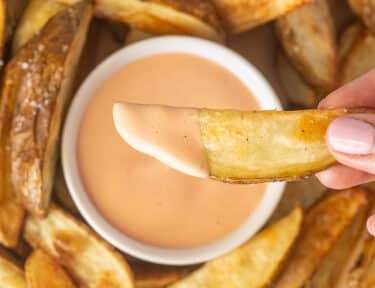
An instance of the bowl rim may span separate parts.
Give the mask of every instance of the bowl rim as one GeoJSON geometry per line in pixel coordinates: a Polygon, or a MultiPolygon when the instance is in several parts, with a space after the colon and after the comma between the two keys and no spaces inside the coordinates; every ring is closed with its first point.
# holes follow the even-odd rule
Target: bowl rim
{"type": "Polygon", "coordinates": [[[265,194],[254,212],[238,227],[223,238],[206,245],[197,247],[180,249],[155,247],[130,238],[114,227],[105,219],[95,207],[84,187],[80,177],[76,152],[77,139],[83,114],[87,105],[94,93],[107,78],[119,69],[132,62],[153,55],[168,53],[186,53],[211,60],[227,69],[240,79],[246,87],[250,89],[262,109],[282,109],[280,102],[274,91],[261,73],[254,66],[241,56],[228,48],[210,41],[186,36],[163,36],[144,40],[125,47],[111,55],[93,70],[77,91],[67,114],[64,125],[62,136],[61,156],[64,174],[69,192],[83,217],[91,227],[104,239],[120,250],[134,257],[150,262],[168,265],[188,265],[201,263],[213,259],[234,249],[242,244],[260,230],[272,214],[280,200],[285,187],[285,182],[267,183],[265,194]]]}

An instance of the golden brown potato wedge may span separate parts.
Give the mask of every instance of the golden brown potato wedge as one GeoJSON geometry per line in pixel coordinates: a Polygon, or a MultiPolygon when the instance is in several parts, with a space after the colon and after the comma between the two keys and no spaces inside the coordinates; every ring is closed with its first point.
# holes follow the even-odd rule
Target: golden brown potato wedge
{"type": "Polygon", "coordinates": [[[350,5],[355,12],[357,14],[362,18],[364,22],[370,30],[374,33],[375,33],[375,0],[350,0],[348,1],[350,5]]]}
{"type": "Polygon", "coordinates": [[[266,1],[254,0],[212,0],[216,7],[225,24],[227,30],[231,33],[237,33],[245,31],[275,19],[299,7],[304,4],[312,2],[314,0],[270,0],[266,1]]]}
{"type": "Polygon", "coordinates": [[[312,3],[305,5],[277,19],[276,24],[276,30],[282,45],[291,62],[303,76],[306,82],[325,91],[330,91],[336,85],[336,37],[333,20],[327,0],[317,0],[312,3]]]}
{"type": "Polygon", "coordinates": [[[160,265],[139,261],[135,261],[130,263],[130,267],[134,273],[135,283],[135,288],[162,288],[179,280],[186,276],[197,268],[197,266],[168,266],[160,265]]]}
{"type": "Polygon", "coordinates": [[[36,249],[28,258],[25,264],[25,268],[26,280],[29,288],[72,288],[76,287],[76,286],[64,270],[58,263],[58,262],[46,253],[39,249],[36,249]]]}
{"type": "Polygon", "coordinates": [[[210,176],[222,181],[245,183],[254,183],[268,181],[301,179],[335,163],[325,143],[325,137],[326,129],[331,121],[338,116],[348,113],[345,109],[330,110],[274,111],[259,111],[247,112],[224,110],[220,111],[202,109],[199,116],[200,120],[201,138],[205,147],[208,160],[210,176]]]}
{"type": "Polygon", "coordinates": [[[21,268],[20,268],[4,255],[0,254],[0,287],[9,288],[25,288],[27,287],[24,273],[21,268]]]}
{"type": "MultiPolygon", "coordinates": [[[[95,14],[99,17],[127,23],[134,28],[146,31],[152,34],[160,35],[163,34],[176,34],[191,35],[218,41],[223,41],[224,35],[222,28],[214,7],[210,1],[204,0],[145,0],[95,0],[95,14]]],[[[70,4],[78,0],[55,0],[61,3],[70,4]]]]}
{"type": "Polygon", "coordinates": [[[126,36],[126,40],[125,44],[128,45],[132,43],[133,43],[150,38],[154,36],[153,34],[137,29],[132,28],[126,36]]]}
{"type": "Polygon", "coordinates": [[[369,30],[364,27],[362,27],[350,49],[343,58],[341,62],[340,73],[339,77],[340,79],[340,84],[344,84],[364,74],[374,68],[375,68],[375,37],[369,30]]]}
{"type": "Polygon", "coordinates": [[[42,249],[50,255],[57,259],[60,264],[67,270],[77,283],[83,287],[122,287],[126,288],[134,287],[132,273],[128,265],[122,256],[84,224],[67,213],[55,205],[51,205],[46,218],[41,218],[31,215],[27,218],[24,231],[24,237],[32,247],[42,249]]]}
{"type": "Polygon", "coordinates": [[[343,277],[337,287],[340,288],[370,288],[374,287],[375,279],[375,240],[372,236],[366,235],[368,236],[361,247],[361,250],[356,259],[354,267],[343,277]]]}
{"type": "Polygon", "coordinates": [[[283,269],[283,271],[274,287],[279,288],[286,288],[303,287],[327,256],[345,230],[354,220],[356,216],[367,204],[367,195],[365,191],[358,188],[338,192],[330,195],[311,208],[304,219],[303,228],[291,255],[283,269]]]}
{"type": "Polygon", "coordinates": [[[276,66],[279,78],[286,93],[288,102],[293,108],[311,108],[316,107],[319,99],[317,94],[314,90],[314,88],[307,84],[302,76],[291,64],[283,52],[279,51],[277,55],[277,61],[276,66]]]}
{"type": "Polygon", "coordinates": [[[52,0],[30,0],[27,5],[18,24],[13,38],[12,49],[13,55],[25,44],[43,28],[43,27],[52,17],[65,8],[65,6],[52,0]]]}
{"type": "Polygon", "coordinates": [[[369,213],[370,203],[367,203],[357,214],[354,220],[344,232],[339,239],[324,261],[322,262],[314,273],[313,277],[308,281],[311,288],[329,288],[334,287],[338,282],[338,277],[345,273],[350,259],[353,252],[353,249],[362,238],[364,230],[366,230],[366,223],[369,213]]]}
{"type": "Polygon", "coordinates": [[[12,187],[25,207],[32,213],[43,214],[47,210],[53,183],[57,150],[57,143],[65,107],[71,96],[74,74],[86,36],[92,13],[92,6],[86,0],[60,12],[47,23],[37,36],[28,42],[9,63],[6,69],[6,79],[10,80],[4,84],[3,96],[4,105],[11,101],[15,105],[11,121],[7,146],[9,153],[10,176],[12,187]]]}
{"type": "Polygon", "coordinates": [[[272,225],[266,228],[251,239],[241,247],[223,256],[209,262],[184,279],[170,286],[172,288],[224,288],[235,287],[260,288],[269,285],[281,266],[299,233],[302,221],[302,210],[296,207],[290,214],[272,225]]]}

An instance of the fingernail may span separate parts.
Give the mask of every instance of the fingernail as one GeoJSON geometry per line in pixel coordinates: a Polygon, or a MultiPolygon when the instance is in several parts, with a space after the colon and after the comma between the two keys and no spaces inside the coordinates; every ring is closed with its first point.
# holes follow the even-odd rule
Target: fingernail
{"type": "Polygon", "coordinates": [[[348,154],[352,154],[363,155],[371,153],[373,151],[375,136],[375,130],[373,126],[363,121],[348,117],[339,117],[332,122],[329,126],[327,132],[327,140],[332,149],[336,151],[348,154]]]}
{"type": "Polygon", "coordinates": [[[370,217],[367,222],[367,228],[370,234],[373,234],[371,235],[375,236],[375,215],[374,215],[370,217]]]}

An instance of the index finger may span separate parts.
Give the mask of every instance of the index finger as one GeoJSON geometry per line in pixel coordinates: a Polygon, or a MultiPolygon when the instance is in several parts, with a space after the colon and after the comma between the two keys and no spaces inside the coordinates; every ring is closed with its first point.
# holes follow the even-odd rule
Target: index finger
{"type": "Polygon", "coordinates": [[[318,107],[322,109],[342,108],[363,107],[375,107],[375,69],[372,69],[371,71],[358,78],[351,82],[336,90],[330,94],[320,102],[318,107]]]}

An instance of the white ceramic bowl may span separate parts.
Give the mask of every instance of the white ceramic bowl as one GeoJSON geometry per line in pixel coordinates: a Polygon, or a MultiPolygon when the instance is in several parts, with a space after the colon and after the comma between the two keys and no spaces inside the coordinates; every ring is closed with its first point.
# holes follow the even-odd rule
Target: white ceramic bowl
{"type": "Polygon", "coordinates": [[[89,76],[80,88],[76,95],[68,113],[63,133],[62,150],[62,158],[63,168],[69,190],[74,201],[83,216],[93,229],[99,233],[103,238],[122,251],[137,258],[156,263],[175,265],[183,265],[200,263],[214,258],[230,251],[243,243],[257,232],[265,223],[273,212],[281,197],[284,189],[285,183],[280,182],[268,184],[263,198],[254,212],[242,225],[222,239],[205,246],[188,249],[168,249],[151,246],[128,237],[111,225],[96,209],[85,190],[79,174],[76,152],[77,139],[82,115],[87,105],[97,89],[108,76],[129,63],[156,54],[174,52],[188,53],[206,58],[226,68],[239,78],[251,91],[256,98],[262,109],[282,109],[281,105],[273,90],[258,70],[246,60],[234,52],[225,47],[208,41],[190,37],[170,36],[155,38],[139,42],[126,47],[115,53],[98,66],[89,76]]]}

